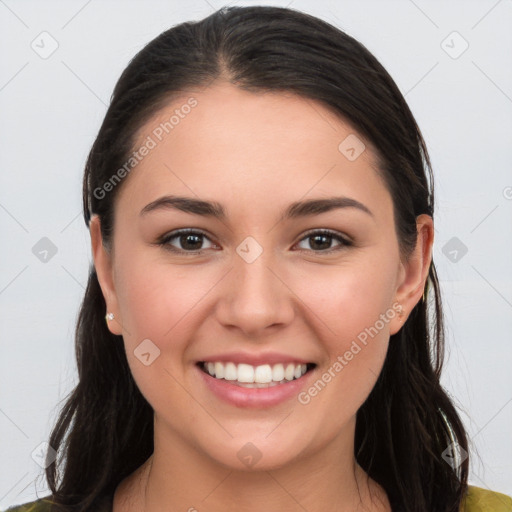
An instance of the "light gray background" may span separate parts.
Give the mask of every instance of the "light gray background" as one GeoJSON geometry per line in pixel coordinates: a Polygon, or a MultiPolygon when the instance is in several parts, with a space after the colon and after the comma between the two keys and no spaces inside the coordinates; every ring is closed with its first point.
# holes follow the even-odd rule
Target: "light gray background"
{"type": "MultiPolygon", "coordinates": [[[[30,456],[48,436],[62,400],[77,382],[73,332],[91,258],[88,232],[81,217],[81,179],[86,156],[103,118],[114,84],[132,56],[160,32],[182,21],[200,19],[225,4],[216,0],[172,1],[30,1],[0,0],[0,170],[0,223],[2,238],[0,257],[0,318],[1,322],[0,397],[0,509],[44,495],[47,490],[42,469],[30,456]],[[42,237],[48,237],[57,247],[57,254],[42,263],[31,250],[42,237]],[[31,48],[33,40],[41,52],[51,50],[51,39],[42,32],[47,31],[59,46],[46,60],[31,48]]],[[[231,2],[238,5],[271,4],[296,8],[328,20],[362,42],[386,67],[407,99],[425,137],[433,161],[437,203],[434,257],[441,279],[447,319],[448,348],[443,383],[459,405],[474,448],[470,483],[512,495],[512,257],[512,68],[512,0],[453,1],[449,2],[420,0],[368,1],[288,1],[278,2],[231,2]],[[453,253],[449,244],[462,243],[469,251],[453,253]],[[459,56],[466,40],[470,47],[459,56]]]]}

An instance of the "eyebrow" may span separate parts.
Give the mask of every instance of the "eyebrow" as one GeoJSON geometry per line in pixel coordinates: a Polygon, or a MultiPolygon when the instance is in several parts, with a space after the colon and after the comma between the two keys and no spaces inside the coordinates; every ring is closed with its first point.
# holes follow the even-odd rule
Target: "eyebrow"
{"type": "MultiPolygon", "coordinates": [[[[166,195],[151,202],[142,209],[139,215],[143,216],[153,211],[173,209],[197,215],[216,218],[220,220],[226,220],[226,213],[224,208],[220,203],[213,201],[212,202],[188,197],[170,195],[166,195]]],[[[353,208],[361,211],[373,217],[374,215],[369,208],[360,202],[352,198],[341,196],[308,200],[291,203],[281,216],[280,221],[316,215],[336,209],[353,208]]]]}

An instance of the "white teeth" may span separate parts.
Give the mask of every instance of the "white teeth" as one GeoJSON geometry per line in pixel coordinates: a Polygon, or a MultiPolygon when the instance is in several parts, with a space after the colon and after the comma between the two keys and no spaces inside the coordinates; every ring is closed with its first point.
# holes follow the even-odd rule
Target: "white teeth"
{"type": "Polygon", "coordinates": [[[230,362],[228,362],[224,367],[224,379],[227,380],[237,380],[237,367],[234,363],[230,362]]]}
{"type": "Polygon", "coordinates": [[[221,363],[218,362],[214,363],[214,374],[211,376],[215,376],[220,379],[220,378],[224,378],[224,365],[221,363]]]}
{"type": "Polygon", "coordinates": [[[294,380],[295,366],[294,364],[288,364],[286,367],[284,374],[285,379],[289,381],[294,380]]]}
{"type": "Polygon", "coordinates": [[[250,365],[246,364],[239,364],[238,367],[238,378],[236,379],[240,382],[249,383],[255,382],[255,372],[254,368],[250,365]]]}
{"type": "Polygon", "coordinates": [[[275,381],[280,381],[284,379],[284,366],[281,364],[277,364],[273,366],[272,371],[272,380],[275,381]]]}
{"type": "Polygon", "coordinates": [[[212,376],[218,379],[223,379],[231,381],[235,384],[239,383],[245,387],[267,387],[294,380],[299,378],[307,372],[307,364],[299,364],[289,363],[285,365],[279,363],[272,366],[268,364],[256,366],[241,363],[236,365],[232,362],[208,362],[203,364],[203,368],[212,376]]]}
{"type": "Polygon", "coordinates": [[[255,371],[254,374],[254,382],[259,383],[268,383],[272,381],[272,370],[271,366],[267,364],[268,365],[263,365],[257,366],[255,371]]]}

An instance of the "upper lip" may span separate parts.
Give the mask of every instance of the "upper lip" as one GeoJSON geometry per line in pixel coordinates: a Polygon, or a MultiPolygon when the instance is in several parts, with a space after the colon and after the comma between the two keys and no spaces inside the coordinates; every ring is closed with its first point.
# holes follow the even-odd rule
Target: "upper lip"
{"type": "Polygon", "coordinates": [[[225,353],[208,356],[200,360],[200,362],[232,362],[236,364],[248,364],[254,366],[266,364],[272,365],[281,363],[310,364],[313,362],[293,355],[289,355],[273,352],[253,354],[240,352],[234,352],[232,353],[225,353]]]}

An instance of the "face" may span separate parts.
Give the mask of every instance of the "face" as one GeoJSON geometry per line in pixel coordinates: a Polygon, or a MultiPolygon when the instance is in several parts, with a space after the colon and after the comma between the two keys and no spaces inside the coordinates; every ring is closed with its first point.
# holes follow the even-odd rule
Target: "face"
{"type": "Polygon", "coordinates": [[[258,469],[276,468],[326,450],[333,454],[352,443],[356,412],[372,390],[384,362],[390,335],[398,331],[405,321],[396,314],[399,300],[407,314],[421,297],[428,267],[432,239],[421,237],[412,265],[400,261],[391,197],[374,166],[374,152],[367,141],[361,155],[363,137],[319,103],[286,93],[250,93],[224,83],[176,99],[139,130],[134,151],[145,145],[150,148],[127,177],[116,200],[112,253],[106,253],[98,242],[97,217],[91,227],[96,266],[109,311],[116,315],[108,328],[123,336],[128,362],[137,385],[155,411],[155,446],[181,446],[205,459],[233,468],[249,467],[258,458],[258,469]],[[251,380],[251,370],[268,381],[268,364],[274,379],[285,383],[259,388],[245,388],[232,381],[209,375],[200,367],[202,362],[211,362],[210,369],[228,374],[236,367],[235,378],[251,380]],[[162,200],[166,195],[215,203],[225,216],[212,215],[204,206],[194,213],[162,200]],[[297,208],[285,215],[293,203],[334,198],[347,198],[340,206],[318,211],[297,208]],[[283,378],[279,364],[308,364],[306,373],[293,381],[283,378]],[[165,124],[174,114],[172,128],[165,124]],[[187,228],[192,234],[175,234],[187,228]]]}

